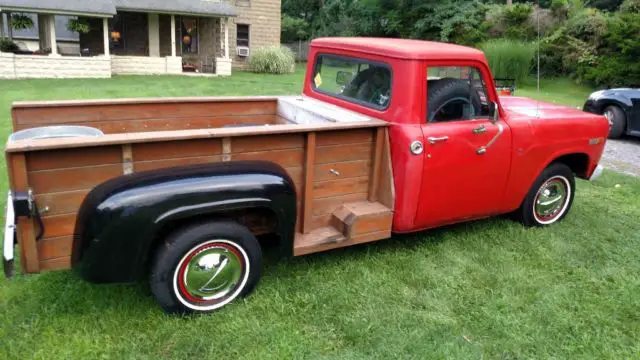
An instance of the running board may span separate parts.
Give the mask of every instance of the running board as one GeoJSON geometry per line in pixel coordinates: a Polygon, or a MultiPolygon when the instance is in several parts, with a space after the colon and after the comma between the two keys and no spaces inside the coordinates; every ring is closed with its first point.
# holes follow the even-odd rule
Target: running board
{"type": "Polygon", "coordinates": [[[344,204],[333,213],[329,226],[319,228],[305,234],[297,232],[294,242],[294,255],[298,256],[373,241],[390,238],[393,214],[392,210],[377,202],[362,201],[344,204]]]}

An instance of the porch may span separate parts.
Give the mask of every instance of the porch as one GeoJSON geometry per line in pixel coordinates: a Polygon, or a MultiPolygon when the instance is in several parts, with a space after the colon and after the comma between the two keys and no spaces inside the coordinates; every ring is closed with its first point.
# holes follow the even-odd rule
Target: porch
{"type": "Polygon", "coordinates": [[[23,51],[16,53],[0,53],[0,78],[53,78],[76,77],[109,77],[113,74],[182,74],[186,72],[225,76],[230,75],[232,61],[229,55],[229,18],[235,15],[235,9],[225,2],[196,2],[185,9],[174,9],[178,4],[169,4],[159,1],[147,1],[145,9],[131,8],[138,5],[134,1],[116,0],[110,9],[111,0],[88,4],[92,9],[71,9],[62,0],[58,10],[40,8],[37,0],[0,0],[0,14],[7,13],[7,35],[0,15],[0,37],[12,38],[11,13],[36,13],[40,49],[30,54],[23,51]],[[75,20],[88,26],[88,31],[79,33],[79,54],[61,54],[56,43],[55,15],[74,16],[75,20]]]}

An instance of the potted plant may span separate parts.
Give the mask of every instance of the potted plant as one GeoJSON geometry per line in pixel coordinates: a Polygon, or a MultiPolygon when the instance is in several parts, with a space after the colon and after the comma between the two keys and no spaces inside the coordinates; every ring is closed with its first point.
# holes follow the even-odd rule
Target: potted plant
{"type": "Polygon", "coordinates": [[[80,34],[85,34],[87,33],[91,30],[88,22],[86,19],[78,18],[71,18],[67,23],[67,28],[69,31],[76,32],[80,34]]]}
{"type": "Polygon", "coordinates": [[[11,25],[14,30],[19,30],[30,29],[34,27],[34,23],[32,19],[27,15],[19,13],[16,13],[11,15],[11,25]]]}

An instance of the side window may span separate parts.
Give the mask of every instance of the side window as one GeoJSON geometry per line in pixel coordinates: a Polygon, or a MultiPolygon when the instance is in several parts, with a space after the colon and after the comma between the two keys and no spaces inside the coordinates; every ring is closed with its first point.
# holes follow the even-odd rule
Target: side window
{"type": "Polygon", "coordinates": [[[488,99],[488,92],[480,71],[476,67],[462,66],[440,66],[436,67],[429,67],[427,73],[427,122],[461,121],[478,118],[489,117],[490,111],[490,103],[488,99]]]}

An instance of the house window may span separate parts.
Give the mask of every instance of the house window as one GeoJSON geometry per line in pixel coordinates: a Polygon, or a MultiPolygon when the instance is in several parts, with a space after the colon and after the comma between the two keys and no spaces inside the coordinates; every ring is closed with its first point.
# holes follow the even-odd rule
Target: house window
{"type": "Polygon", "coordinates": [[[198,26],[197,18],[191,17],[181,17],[181,36],[180,40],[182,45],[182,54],[191,53],[198,53],[198,44],[199,40],[198,35],[198,26]]]}
{"type": "Polygon", "coordinates": [[[249,25],[245,24],[237,24],[237,28],[236,45],[239,46],[243,46],[248,47],[249,45],[249,25]]]}

